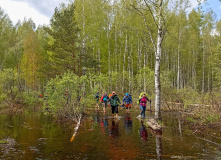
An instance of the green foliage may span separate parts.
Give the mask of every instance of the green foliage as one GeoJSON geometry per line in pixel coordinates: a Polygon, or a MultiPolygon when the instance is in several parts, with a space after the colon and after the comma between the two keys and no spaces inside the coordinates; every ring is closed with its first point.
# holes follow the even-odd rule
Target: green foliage
{"type": "Polygon", "coordinates": [[[187,119],[186,117],[187,121],[192,122],[192,123],[196,121],[191,117],[187,117],[187,119]]]}
{"type": "Polygon", "coordinates": [[[75,114],[79,114],[83,112],[84,110],[84,106],[88,105],[88,101],[90,104],[90,99],[92,98],[87,77],[85,76],[80,77],[71,72],[66,72],[68,73],[64,73],[61,77],[59,76],[47,82],[45,95],[49,96],[48,97],[46,101],[45,99],[44,106],[45,111],[49,111],[52,115],[65,117],[66,116],[70,117],[71,115],[75,116],[75,114]]]}
{"type": "Polygon", "coordinates": [[[2,69],[4,70],[0,71],[0,102],[6,102],[10,101],[17,104],[32,104],[37,102],[41,99],[38,99],[38,94],[35,92],[37,91],[26,90],[26,92],[21,89],[21,82],[20,82],[21,80],[19,76],[14,70],[10,69],[2,69]]]}
{"type": "Polygon", "coordinates": [[[204,118],[203,117],[202,122],[205,123],[211,123],[218,122],[220,119],[220,115],[218,114],[209,114],[204,118]]]}
{"type": "Polygon", "coordinates": [[[64,73],[68,69],[74,71],[72,72],[77,73],[77,69],[80,71],[81,69],[76,67],[81,67],[77,65],[82,62],[81,61],[79,53],[79,46],[78,42],[79,30],[75,21],[74,12],[75,8],[73,4],[70,4],[66,7],[64,3],[62,3],[59,8],[55,8],[55,12],[50,22],[50,27],[45,27],[45,31],[50,35],[53,40],[53,43],[48,46],[50,46],[49,48],[51,52],[51,61],[53,64],[53,70],[50,71],[52,72],[56,72],[52,74],[60,74],[64,73]]]}
{"type": "Polygon", "coordinates": [[[9,93],[9,92],[13,93],[13,87],[16,85],[18,77],[17,73],[15,73],[13,69],[2,69],[4,70],[0,71],[0,88],[2,93],[9,93]]]}

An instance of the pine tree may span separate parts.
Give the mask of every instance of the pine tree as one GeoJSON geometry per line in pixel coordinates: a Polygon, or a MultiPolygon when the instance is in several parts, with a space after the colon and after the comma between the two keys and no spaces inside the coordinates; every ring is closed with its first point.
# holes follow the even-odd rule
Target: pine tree
{"type": "Polygon", "coordinates": [[[79,55],[79,42],[78,38],[79,34],[79,30],[77,26],[77,24],[75,20],[74,13],[75,8],[73,4],[70,4],[66,6],[62,3],[60,6],[60,8],[56,8],[53,17],[51,18],[50,25],[50,29],[49,27],[45,27],[45,29],[52,38],[52,42],[49,46],[50,56],[52,60],[53,66],[53,74],[57,74],[59,75],[66,72],[68,70],[70,70],[74,72],[72,73],[79,74],[80,76],[82,59],[79,55]]]}

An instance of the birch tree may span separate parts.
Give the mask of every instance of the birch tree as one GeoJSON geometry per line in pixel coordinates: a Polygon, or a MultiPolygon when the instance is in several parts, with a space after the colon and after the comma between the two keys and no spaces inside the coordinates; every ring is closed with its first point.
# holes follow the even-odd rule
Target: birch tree
{"type": "Polygon", "coordinates": [[[132,5],[132,6],[137,12],[139,14],[143,17],[143,19],[147,33],[149,34],[149,38],[151,39],[152,44],[155,55],[155,118],[158,119],[161,117],[161,113],[160,109],[161,105],[161,93],[160,74],[160,65],[162,50],[162,44],[164,36],[166,32],[166,29],[165,12],[167,5],[168,2],[163,0],[151,1],[150,1],[145,0],[140,3],[140,6],[138,6],[132,5]],[[155,25],[154,29],[152,28],[156,33],[150,31],[152,31],[149,24],[149,20],[147,15],[151,15],[152,21],[155,25]]]}

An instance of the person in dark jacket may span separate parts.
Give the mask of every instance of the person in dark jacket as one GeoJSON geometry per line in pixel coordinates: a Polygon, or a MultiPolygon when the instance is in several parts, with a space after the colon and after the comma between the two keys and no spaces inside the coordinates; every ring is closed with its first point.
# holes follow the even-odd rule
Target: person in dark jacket
{"type": "Polygon", "coordinates": [[[122,104],[121,103],[120,100],[116,94],[114,90],[112,93],[112,96],[108,99],[110,100],[110,104],[112,111],[112,115],[114,118],[114,113],[116,113],[116,118],[118,118],[118,103],[122,104]]]}

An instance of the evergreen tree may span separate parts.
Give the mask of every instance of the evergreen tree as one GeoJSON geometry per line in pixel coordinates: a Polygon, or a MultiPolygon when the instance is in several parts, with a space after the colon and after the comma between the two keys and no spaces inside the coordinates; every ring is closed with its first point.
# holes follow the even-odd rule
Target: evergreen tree
{"type": "Polygon", "coordinates": [[[66,72],[67,70],[71,70],[75,73],[79,74],[80,76],[81,69],[79,63],[81,64],[82,60],[79,54],[79,39],[78,41],[79,34],[79,30],[77,26],[77,24],[75,20],[74,13],[75,8],[73,4],[68,4],[70,5],[66,6],[62,3],[60,6],[60,8],[56,8],[53,16],[51,19],[50,23],[50,27],[45,27],[45,29],[52,38],[52,42],[49,45],[50,57],[52,61],[53,65],[53,71],[52,69],[53,74],[57,74],[59,75],[66,72]]]}

